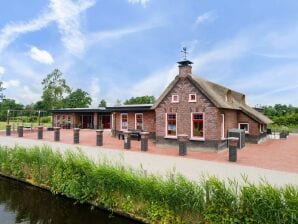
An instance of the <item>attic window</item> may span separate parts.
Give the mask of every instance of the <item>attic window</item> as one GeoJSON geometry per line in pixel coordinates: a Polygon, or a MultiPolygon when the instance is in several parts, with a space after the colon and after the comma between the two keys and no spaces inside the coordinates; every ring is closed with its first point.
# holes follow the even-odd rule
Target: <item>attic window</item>
{"type": "Polygon", "coordinates": [[[189,102],[196,102],[196,94],[189,94],[189,102]]]}
{"type": "Polygon", "coordinates": [[[245,95],[243,95],[241,99],[241,103],[244,104],[245,104],[245,95]]]}
{"type": "Polygon", "coordinates": [[[231,90],[228,90],[226,94],[225,95],[225,100],[226,102],[231,101],[231,90]]]}
{"type": "Polygon", "coordinates": [[[172,95],[172,103],[178,103],[179,101],[179,95],[172,95]]]}

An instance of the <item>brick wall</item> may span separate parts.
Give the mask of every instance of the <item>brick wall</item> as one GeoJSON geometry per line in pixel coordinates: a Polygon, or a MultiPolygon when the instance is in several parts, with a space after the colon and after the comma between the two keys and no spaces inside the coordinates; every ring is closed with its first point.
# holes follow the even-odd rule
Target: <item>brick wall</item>
{"type": "Polygon", "coordinates": [[[68,113],[64,112],[66,113],[52,113],[52,122],[53,126],[58,126],[62,127],[64,125],[62,124],[69,123],[70,121],[71,125],[71,127],[70,125],[71,129],[74,123],[75,123],[76,119],[75,113],[68,113]],[[59,122],[57,119],[57,115],[60,116],[59,122]]]}
{"type": "Polygon", "coordinates": [[[215,140],[221,138],[221,114],[219,110],[186,78],[181,77],[176,85],[168,94],[158,106],[155,111],[156,113],[156,137],[164,137],[166,134],[166,113],[177,113],[177,134],[186,134],[191,137],[191,124],[192,120],[191,115],[192,112],[200,112],[204,113],[204,132],[206,140],[215,140]],[[189,102],[189,94],[196,94],[196,102],[189,102]],[[172,95],[179,95],[179,103],[172,103],[172,95]]]}
{"type": "MultiPolygon", "coordinates": [[[[143,112],[129,112],[125,113],[128,114],[128,129],[135,129],[135,114],[140,113],[144,114],[143,115],[143,130],[146,131],[153,133],[155,132],[155,112],[153,111],[147,111],[143,112]]],[[[114,121],[116,125],[116,130],[119,131],[121,130],[121,123],[120,125],[121,119],[121,114],[120,112],[116,112],[114,115],[114,121]]]]}
{"type": "Polygon", "coordinates": [[[222,114],[226,115],[225,116],[225,129],[224,127],[225,132],[225,136],[224,136],[225,138],[228,137],[228,130],[234,128],[238,128],[238,123],[237,119],[238,113],[236,110],[222,110],[222,114]]]}
{"type": "MultiPolygon", "coordinates": [[[[239,110],[237,114],[238,118],[238,123],[248,123],[249,125],[249,135],[253,136],[257,136],[260,135],[260,124],[254,120],[247,116],[247,115],[240,111],[239,110]]],[[[238,126],[237,127],[238,129],[238,126]]]]}

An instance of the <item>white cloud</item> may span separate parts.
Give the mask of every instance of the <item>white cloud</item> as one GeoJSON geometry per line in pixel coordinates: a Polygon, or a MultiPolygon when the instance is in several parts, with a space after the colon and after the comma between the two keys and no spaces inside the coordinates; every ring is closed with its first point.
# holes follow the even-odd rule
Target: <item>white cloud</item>
{"type": "Polygon", "coordinates": [[[33,46],[28,53],[28,54],[32,59],[44,64],[48,64],[50,65],[54,63],[54,60],[52,56],[48,51],[39,49],[37,47],[33,46]]]}
{"type": "Polygon", "coordinates": [[[20,81],[18,80],[10,80],[6,81],[3,81],[3,86],[4,88],[19,87],[20,85],[20,81]]]}
{"type": "Polygon", "coordinates": [[[5,68],[1,66],[0,67],[0,76],[4,75],[5,72],[5,68]]]}
{"type": "Polygon", "coordinates": [[[149,30],[162,25],[163,24],[155,23],[151,23],[147,24],[143,24],[138,26],[125,28],[107,31],[103,31],[91,33],[88,36],[88,45],[92,45],[105,40],[118,39],[119,39],[127,35],[140,32],[147,30],[149,30]]]}
{"type": "Polygon", "coordinates": [[[85,37],[81,30],[81,26],[80,21],[81,23],[80,13],[85,10],[91,7],[95,4],[95,0],[81,0],[75,3],[70,0],[51,0],[50,7],[55,15],[55,19],[58,24],[59,30],[62,36],[62,42],[66,47],[72,54],[79,55],[83,53],[85,49],[85,37]]]}
{"type": "Polygon", "coordinates": [[[28,22],[10,23],[8,24],[1,30],[0,35],[0,53],[12,42],[21,34],[22,34],[39,30],[45,27],[49,24],[49,22],[53,21],[54,19],[52,15],[48,13],[45,13],[36,19],[32,20],[28,22]]]}
{"type": "Polygon", "coordinates": [[[134,4],[141,4],[142,6],[146,6],[149,2],[151,0],[128,0],[129,3],[134,4]]]}
{"type": "Polygon", "coordinates": [[[80,32],[81,27],[80,22],[80,14],[87,9],[95,4],[95,0],[80,0],[75,2],[71,0],[51,0],[48,8],[37,18],[27,22],[11,23],[7,24],[0,32],[0,53],[12,42],[20,35],[22,34],[39,30],[49,25],[50,22],[56,21],[58,25],[59,30],[62,36],[62,41],[65,46],[71,53],[76,54],[81,54],[84,50],[84,35],[80,32]]]}
{"type": "Polygon", "coordinates": [[[36,101],[40,100],[41,94],[34,91],[27,85],[25,85],[18,89],[17,93],[17,97],[16,99],[20,102],[24,104],[29,104],[36,101]]]}
{"type": "Polygon", "coordinates": [[[205,24],[205,23],[214,21],[217,17],[217,16],[216,12],[212,10],[213,11],[209,11],[203,14],[198,16],[195,22],[196,26],[197,25],[205,24]]]}
{"type": "Polygon", "coordinates": [[[94,108],[98,106],[99,102],[100,95],[98,94],[100,94],[100,90],[99,79],[97,78],[93,78],[91,79],[90,94],[91,99],[92,97],[92,102],[91,107],[95,107],[94,108]]]}
{"type": "MultiPolygon", "coordinates": [[[[81,56],[83,54],[87,47],[97,43],[103,40],[120,38],[128,34],[134,33],[153,28],[161,24],[147,24],[140,26],[109,31],[90,33],[86,33],[82,32],[81,17],[82,12],[95,5],[96,1],[94,0],[76,0],[78,1],[70,0],[50,0],[49,6],[43,11],[39,17],[27,22],[11,23],[6,25],[0,32],[0,53],[21,34],[36,31],[46,27],[52,22],[56,22],[61,36],[61,40],[63,44],[70,53],[77,56],[81,56]]],[[[130,3],[135,4],[142,4],[144,7],[150,0],[129,0],[130,3]]]]}

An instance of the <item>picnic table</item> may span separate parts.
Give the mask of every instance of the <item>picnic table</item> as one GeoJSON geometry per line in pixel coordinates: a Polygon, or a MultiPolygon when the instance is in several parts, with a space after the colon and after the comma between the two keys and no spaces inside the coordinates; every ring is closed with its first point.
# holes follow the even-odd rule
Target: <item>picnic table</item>
{"type": "MultiPolygon", "coordinates": [[[[143,131],[141,130],[127,130],[131,132],[130,136],[136,138],[139,142],[141,139],[141,134],[139,134],[143,131]]],[[[124,140],[124,131],[120,131],[118,134],[118,138],[120,141],[120,139],[124,140]]]]}

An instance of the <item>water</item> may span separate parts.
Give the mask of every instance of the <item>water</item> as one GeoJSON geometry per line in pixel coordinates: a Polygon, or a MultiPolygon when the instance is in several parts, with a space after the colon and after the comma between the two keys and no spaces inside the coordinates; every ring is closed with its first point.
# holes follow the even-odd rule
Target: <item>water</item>
{"type": "Polygon", "coordinates": [[[89,205],[83,204],[77,204],[72,200],[59,196],[52,195],[50,192],[42,190],[32,186],[2,177],[0,175],[0,224],[79,224],[136,224],[138,223],[115,215],[112,215],[108,212],[96,208],[92,209],[89,205]]]}

